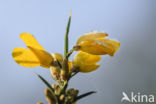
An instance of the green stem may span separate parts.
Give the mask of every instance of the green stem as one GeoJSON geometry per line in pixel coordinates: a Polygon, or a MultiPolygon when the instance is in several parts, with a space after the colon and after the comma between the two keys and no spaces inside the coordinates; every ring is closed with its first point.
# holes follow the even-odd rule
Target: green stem
{"type": "Polygon", "coordinates": [[[69,58],[71,54],[76,50],[72,49],[67,53],[67,57],[69,58]]]}
{"type": "MultiPolygon", "coordinates": [[[[70,17],[69,15],[68,23],[66,29],[64,41],[64,58],[67,59],[68,62],[68,50],[69,42],[68,38],[70,26],[71,20],[71,11],[70,13],[70,17]]],[[[64,86],[60,94],[60,95],[65,92],[66,89],[68,85],[68,79],[64,86]]]]}
{"type": "Polygon", "coordinates": [[[67,26],[65,35],[64,46],[64,58],[68,59],[67,57],[68,49],[68,45],[69,47],[68,42],[68,36],[70,27],[71,19],[71,12],[69,17],[67,26]]]}
{"type": "Polygon", "coordinates": [[[77,74],[79,72],[75,72],[72,76],[70,72],[70,74],[69,78],[68,78],[66,83],[64,85],[62,89],[62,90],[59,95],[64,94],[68,86],[68,84],[71,78],[77,74]]]}

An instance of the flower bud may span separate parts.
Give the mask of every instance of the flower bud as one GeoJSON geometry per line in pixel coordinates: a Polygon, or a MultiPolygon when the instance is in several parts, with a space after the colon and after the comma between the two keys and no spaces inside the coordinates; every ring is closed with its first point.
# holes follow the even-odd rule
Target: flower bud
{"type": "Polygon", "coordinates": [[[74,93],[75,97],[78,96],[79,90],[75,90],[74,93]]]}
{"type": "Polygon", "coordinates": [[[66,93],[68,94],[66,95],[72,95],[72,94],[74,90],[75,89],[71,88],[69,89],[68,89],[66,93]]]}
{"type": "Polygon", "coordinates": [[[61,74],[61,78],[64,82],[65,81],[68,79],[69,68],[68,67],[68,61],[65,59],[64,58],[62,65],[61,74]]]}
{"type": "Polygon", "coordinates": [[[45,91],[46,98],[49,103],[50,104],[56,104],[57,100],[56,102],[55,95],[54,96],[48,88],[46,88],[45,91]]]}
{"type": "Polygon", "coordinates": [[[60,76],[60,67],[58,66],[50,66],[50,71],[51,75],[54,80],[59,80],[60,76]]]}
{"type": "Polygon", "coordinates": [[[56,85],[57,84],[52,84],[52,88],[55,89],[56,85]]]}
{"type": "Polygon", "coordinates": [[[58,95],[60,94],[61,89],[59,85],[56,85],[55,90],[55,94],[58,95]]]}
{"type": "Polygon", "coordinates": [[[60,99],[62,102],[65,98],[65,95],[63,93],[60,97],[60,99]]]}
{"type": "Polygon", "coordinates": [[[66,93],[68,97],[69,100],[72,101],[75,99],[75,96],[76,98],[79,92],[79,90],[76,90],[72,88],[71,88],[69,89],[68,89],[66,93]]]}
{"type": "Polygon", "coordinates": [[[52,87],[54,90],[55,95],[59,95],[61,91],[61,89],[59,85],[55,84],[53,84],[52,87]]]}

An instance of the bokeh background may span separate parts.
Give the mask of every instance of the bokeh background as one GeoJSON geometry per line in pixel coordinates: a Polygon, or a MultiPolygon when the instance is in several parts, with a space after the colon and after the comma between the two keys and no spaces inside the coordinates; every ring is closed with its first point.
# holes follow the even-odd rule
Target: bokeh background
{"type": "Polygon", "coordinates": [[[37,39],[50,53],[55,52],[63,53],[63,44],[65,29],[70,11],[72,10],[72,17],[70,35],[70,49],[74,45],[78,37],[84,33],[94,30],[99,31],[104,31],[109,33],[109,37],[119,40],[121,44],[121,47],[114,57],[106,56],[102,56],[101,67],[97,70],[93,72],[85,74],[79,74],[72,79],[69,86],[80,89],[80,94],[89,91],[94,90],[98,92],[79,101],[78,104],[121,104],[122,93],[124,90],[129,96],[130,92],[145,94],[152,94],[156,95],[156,5],[156,0],[0,0],[0,75],[0,104],[36,104],[36,102],[41,101],[47,104],[44,94],[44,90],[46,87],[38,78],[34,73],[35,72],[39,73],[52,83],[54,83],[49,74],[49,70],[40,67],[32,68],[27,68],[17,65],[13,60],[11,54],[14,47],[26,47],[25,45],[19,37],[19,34],[23,32],[28,32],[34,35],[37,39]]]}

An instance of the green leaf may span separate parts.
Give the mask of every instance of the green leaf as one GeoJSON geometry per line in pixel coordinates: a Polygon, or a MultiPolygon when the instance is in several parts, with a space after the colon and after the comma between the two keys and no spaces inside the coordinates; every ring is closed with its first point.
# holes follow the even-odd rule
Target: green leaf
{"type": "Polygon", "coordinates": [[[88,92],[76,97],[74,101],[75,102],[81,99],[90,95],[97,92],[93,91],[89,91],[91,92],[88,92]]]}
{"type": "Polygon", "coordinates": [[[54,97],[54,98],[56,102],[56,104],[58,104],[58,101],[56,95],[55,96],[54,91],[50,84],[47,82],[49,81],[47,81],[40,75],[36,73],[36,74],[44,83],[49,89],[54,97]]]}
{"type": "Polygon", "coordinates": [[[40,75],[36,73],[36,74],[44,83],[53,93],[53,89],[49,83],[40,75]]]}
{"type": "Polygon", "coordinates": [[[68,48],[68,36],[70,27],[71,19],[71,11],[70,13],[70,17],[69,15],[68,23],[66,29],[65,35],[64,46],[64,58],[68,59],[67,58],[68,48]]]}

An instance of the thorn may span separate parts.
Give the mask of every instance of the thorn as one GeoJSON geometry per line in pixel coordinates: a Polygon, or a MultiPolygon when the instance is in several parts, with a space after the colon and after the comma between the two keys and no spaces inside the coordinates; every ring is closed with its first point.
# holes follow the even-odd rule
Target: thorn
{"type": "Polygon", "coordinates": [[[70,18],[72,15],[72,9],[70,12],[70,18]]]}

